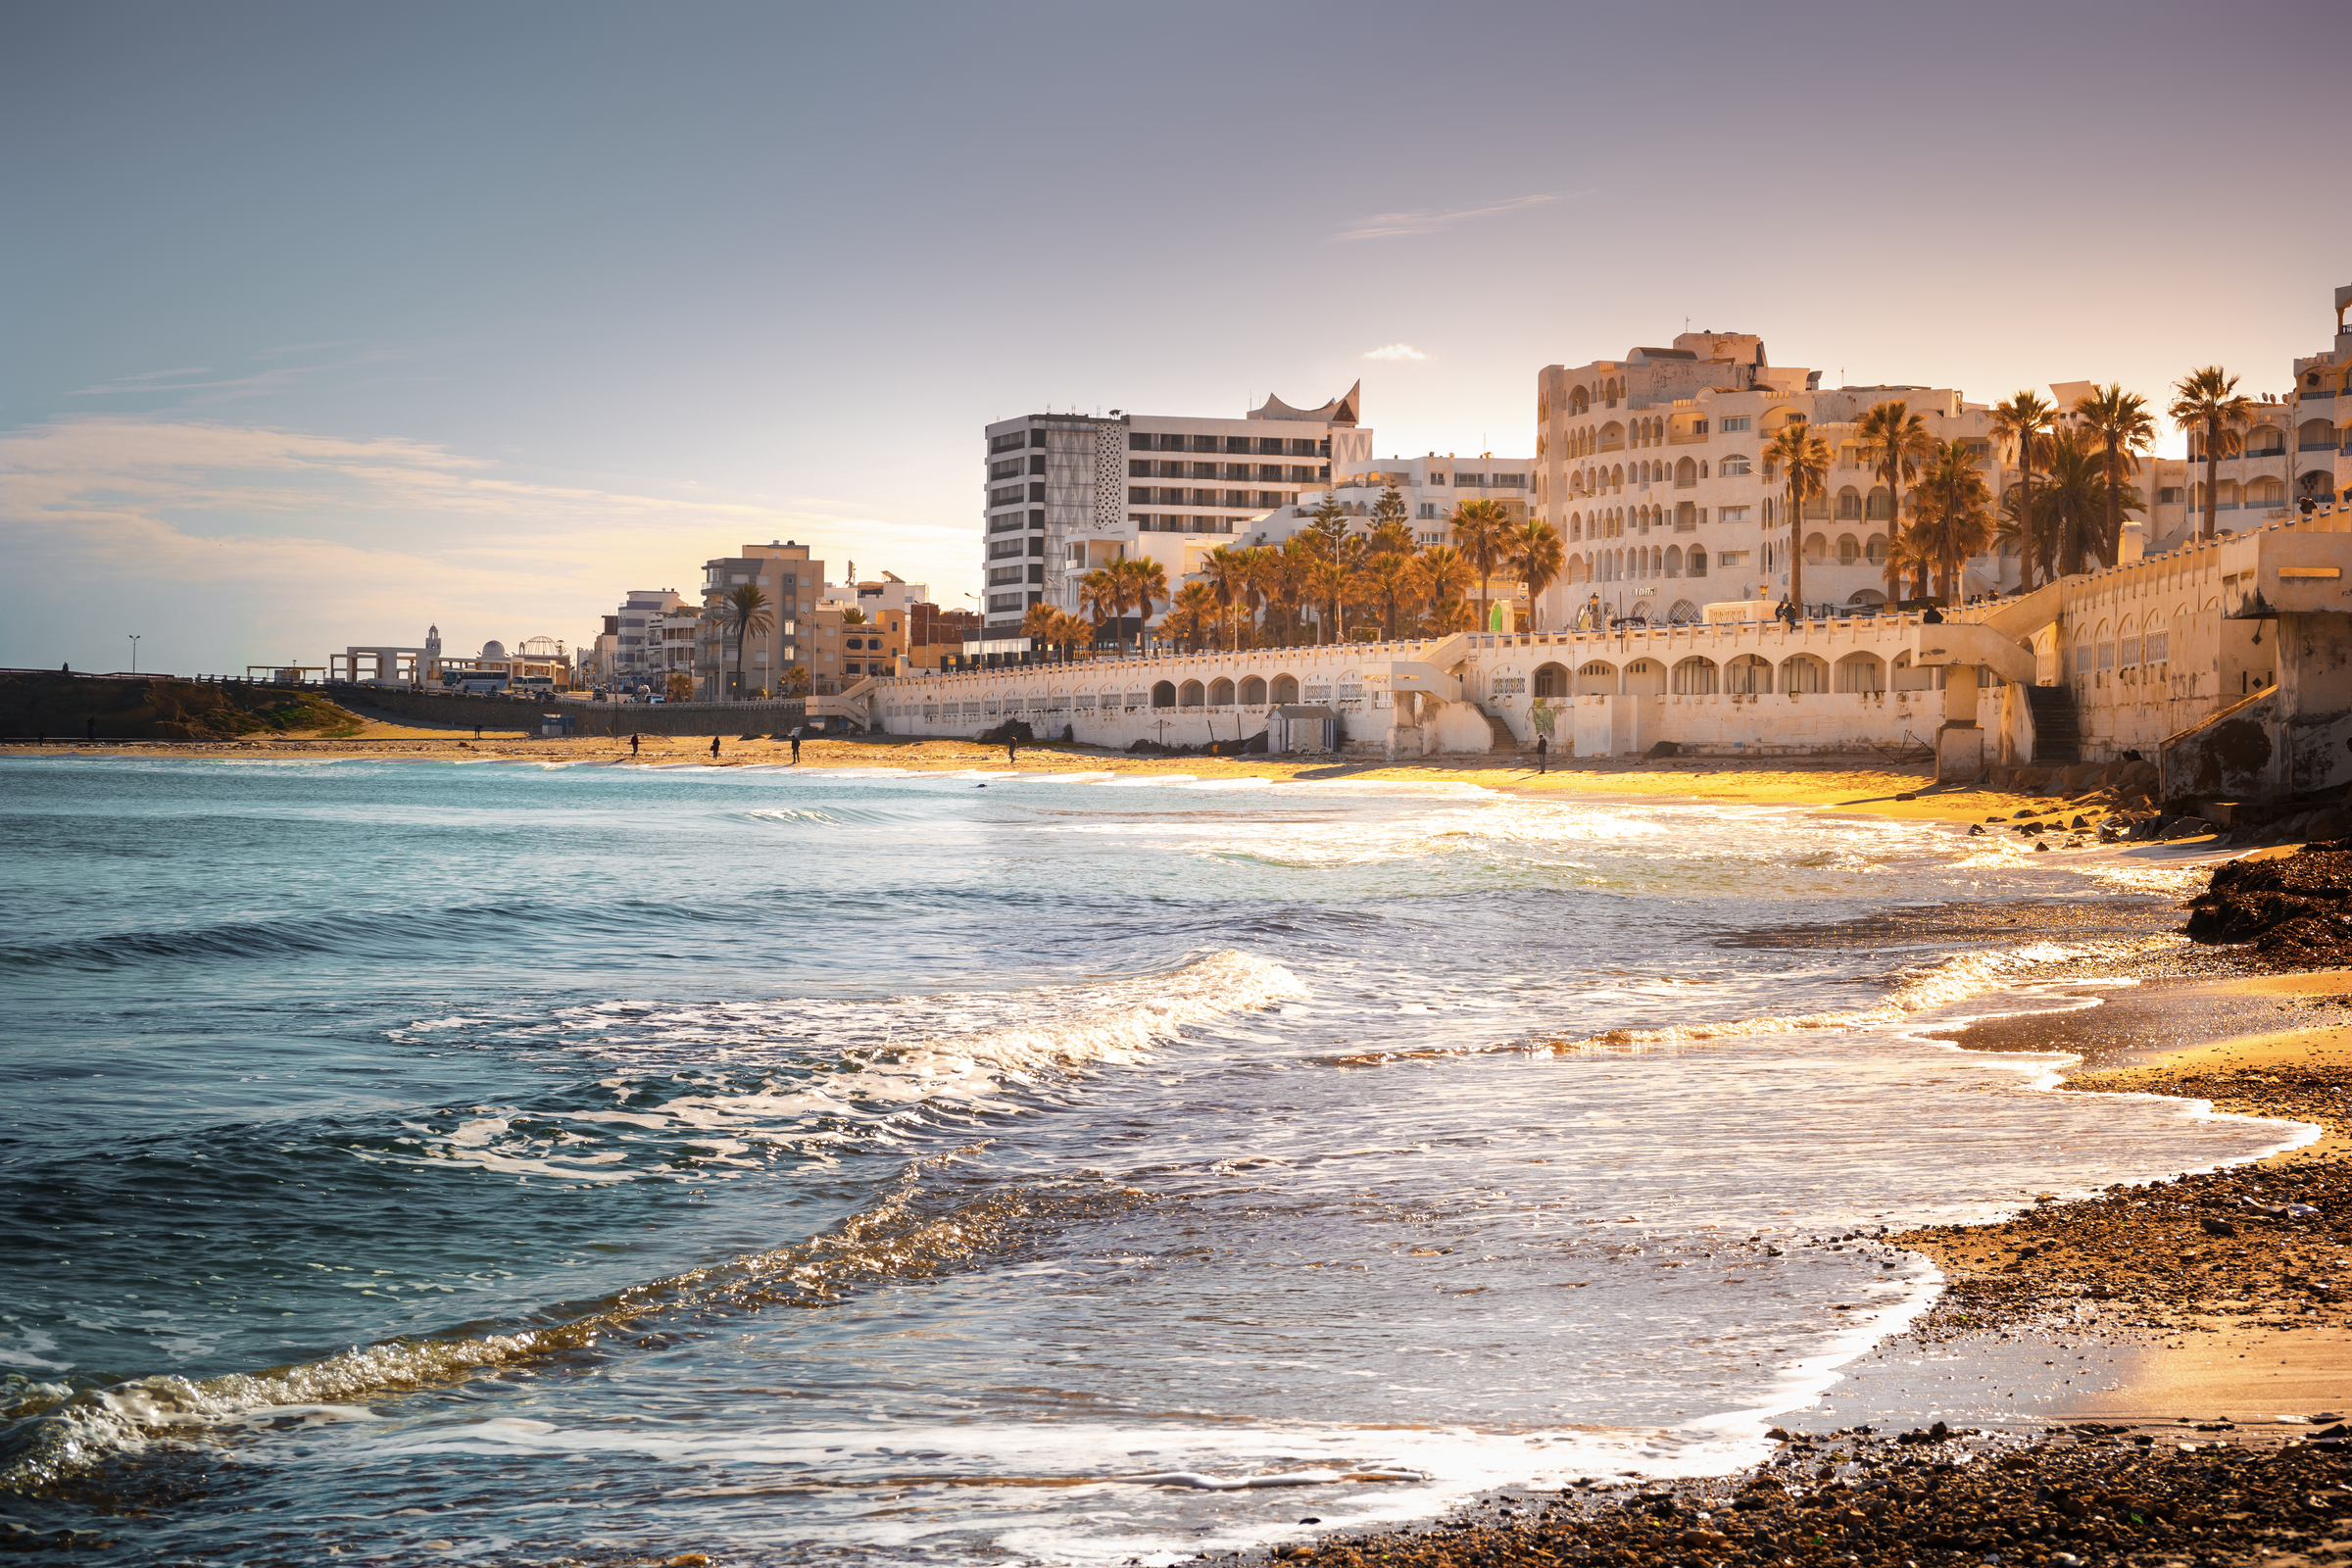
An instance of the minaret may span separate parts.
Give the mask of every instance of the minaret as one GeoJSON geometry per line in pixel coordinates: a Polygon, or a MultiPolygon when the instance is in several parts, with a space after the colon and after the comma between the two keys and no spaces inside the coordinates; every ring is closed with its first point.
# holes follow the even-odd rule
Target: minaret
{"type": "Polygon", "coordinates": [[[441,654],[441,641],[438,628],[436,624],[429,626],[424,645],[424,657],[418,678],[425,680],[438,679],[438,665],[441,654]]]}

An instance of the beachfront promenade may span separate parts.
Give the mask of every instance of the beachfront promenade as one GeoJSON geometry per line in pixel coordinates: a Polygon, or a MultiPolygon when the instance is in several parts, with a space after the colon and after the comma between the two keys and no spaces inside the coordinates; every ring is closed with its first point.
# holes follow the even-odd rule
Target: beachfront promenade
{"type": "Polygon", "coordinates": [[[1555,752],[1587,758],[1647,753],[1664,741],[1700,756],[1777,756],[1934,748],[1945,776],[1972,776],[1985,764],[2114,760],[2129,751],[2178,760],[2180,780],[2207,790],[2309,791],[2352,779],[2352,512],[2339,507],[1970,607],[1940,624],[1913,614],[1635,626],[1599,631],[1483,634],[1228,653],[1165,654],[868,680],[843,696],[874,727],[896,735],[964,737],[1019,717],[1035,732],[1101,746],[1231,744],[1264,733],[1277,751],[1330,734],[1340,747],[1398,758],[1528,748],[1544,735],[1555,752]]]}

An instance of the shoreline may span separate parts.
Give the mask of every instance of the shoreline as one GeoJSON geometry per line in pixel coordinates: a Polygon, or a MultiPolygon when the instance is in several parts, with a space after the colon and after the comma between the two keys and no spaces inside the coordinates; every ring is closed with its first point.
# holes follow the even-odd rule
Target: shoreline
{"type": "MultiPolygon", "coordinates": [[[[1936,784],[1932,768],[1853,757],[1745,760],[1737,759],[1558,760],[1539,774],[1534,759],[1517,754],[1451,754],[1393,762],[1340,754],[1308,757],[1138,754],[1052,742],[1021,746],[1016,769],[1102,771],[1123,775],[1181,775],[1208,779],[1260,778],[1273,782],[1459,783],[1520,793],[1808,808],[1825,812],[1971,826],[2039,815],[2061,830],[2078,814],[2105,809],[2103,792],[2022,791],[1936,784]]],[[[721,752],[713,762],[708,737],[643,736],[640,752],[609,736],[544,738],[487,731],[478,742],[464,728],[369,720],[353,734],[270,736],[213,741],[112,740],[0,744],[0,759],[117,760],[164,758],[218,760],[267,758],[386,761],[665,762],[726,767],[789,764],[791,746],[773,736],[721,737],[721,752]]],[[[803,767],[890,767],[912,772],[995,769],[1005,762],[1005,749],[972,742],[884,737],[817,737],[803,742],[803,767]]]]}
{"type": "Polygon", "coordinates": [[[1284,1560],[1347,1567],[1529,1563],[1952,1565],[2319,1563],[2352,1554],[2352,967],[2265,972],[2247,948],[2183,947],[2080,967],[2045,989],[2048,1000],[2091,1003],[1988,1016],[1920,1035],[1967,1051],[2075,1054],[2051,1092],[2158,1095],[2318,1129],[2262,1157],[2202,1171],[2119,1182],[2089,1199],[2036,1201],[2004,1221],[1909,1229],[1868,1244],[1917,1253],[1938,1269],[1939,1296],[1925,1312],[1839,1369],[1840,1381],[1768,1434],[1777,1450],[1762,1464],[1690,1483],[1586,1479],[1552,1493],[1511,1488],[1412,1527],[1229,1555],[1230,1562],[1284,1560]]]}

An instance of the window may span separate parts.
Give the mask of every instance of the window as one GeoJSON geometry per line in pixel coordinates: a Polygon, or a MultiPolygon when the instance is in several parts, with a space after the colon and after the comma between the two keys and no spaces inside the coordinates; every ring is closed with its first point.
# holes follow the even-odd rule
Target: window
{"type": "Polygon", "coordinates": [[[2181,501],[2183,492],[2181,487],[2160,487],[2157,492],[2158,504],[2178,504],[2181,501]]]}
{"type": "Polygon", "coordinates": [[[1732,455],[1721,460],[1722,477],[1745,477],[1751,475],[1751,459],[1744,455],[1732,455]]]}
{"type": "Polygon", "coordinates": [[[1730,523],[1746,523],[1750,518],[1750,508],[1742,506],[1717,508],[1717,517],[1719,521],[1730,523]]]}
{"type": "Polygon", "coordinates": [[[1751,418],[1747,416],[1725,416],[1718,421],[1719,429],[1725,433],[1740,431],[1747,431],[1751,429],[1751,418]]]}
{"type": "Polygon", "coordinates": [[[1690,429],[1692,435],[1702,436],[1708,433],[1708,420],[1702,418],[1693,420],[1690,429]]]}
{"type": "Polygon", "coordinates": [[[991,464],[989,476],[992,481],[1019,474],[1023,471],[1022,461],[1018,458],[991,464]]]}
{"type": "Polygon", "coordinates": [[[1026,440],[1025,432],[1016,432],[992,438],[990,449],[992,454],[999,453],[1022,447],[1026,440]]]}

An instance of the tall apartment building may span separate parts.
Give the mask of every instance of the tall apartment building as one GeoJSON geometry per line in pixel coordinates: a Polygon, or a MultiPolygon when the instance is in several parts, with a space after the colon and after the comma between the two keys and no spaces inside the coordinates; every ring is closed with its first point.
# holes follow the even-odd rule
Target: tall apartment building
{"type": "Polygon", "coordinates": [[[988,425],[983,534],[984,629],[991,636],[1013,634],[1029,606],[1043,602],[1077,612],[1079,577],[1120,556],[1149,555],[1160,563],[1172,586],[1210,549],[1229,543],[1255,518],[1329,481],[1335,435],[1360,433],[1369,451],[1370,431],[1357,432],[1361,382],[1345,395],[1313,410],[1295,409],[1274,396],[1240,418],[1036,414],[988,425]]]}
{"type": "Polygon", "coordinates": [[[706,700],[741,700],[762,690],[774,694],[783,675],[794,665],[811,666],[809,639],[803,635],[804,625],[815,615],[824,581],[824,564],[811,559],[809,548],[791,541],[743,546],[738,556],[706,561],[702,612],[696,630],[694,670],[699,695],[706,700]],[[766,599],[770,629],[739,642],[725,609],[732,590],[747,585],[756,586],[766,599]]]}

